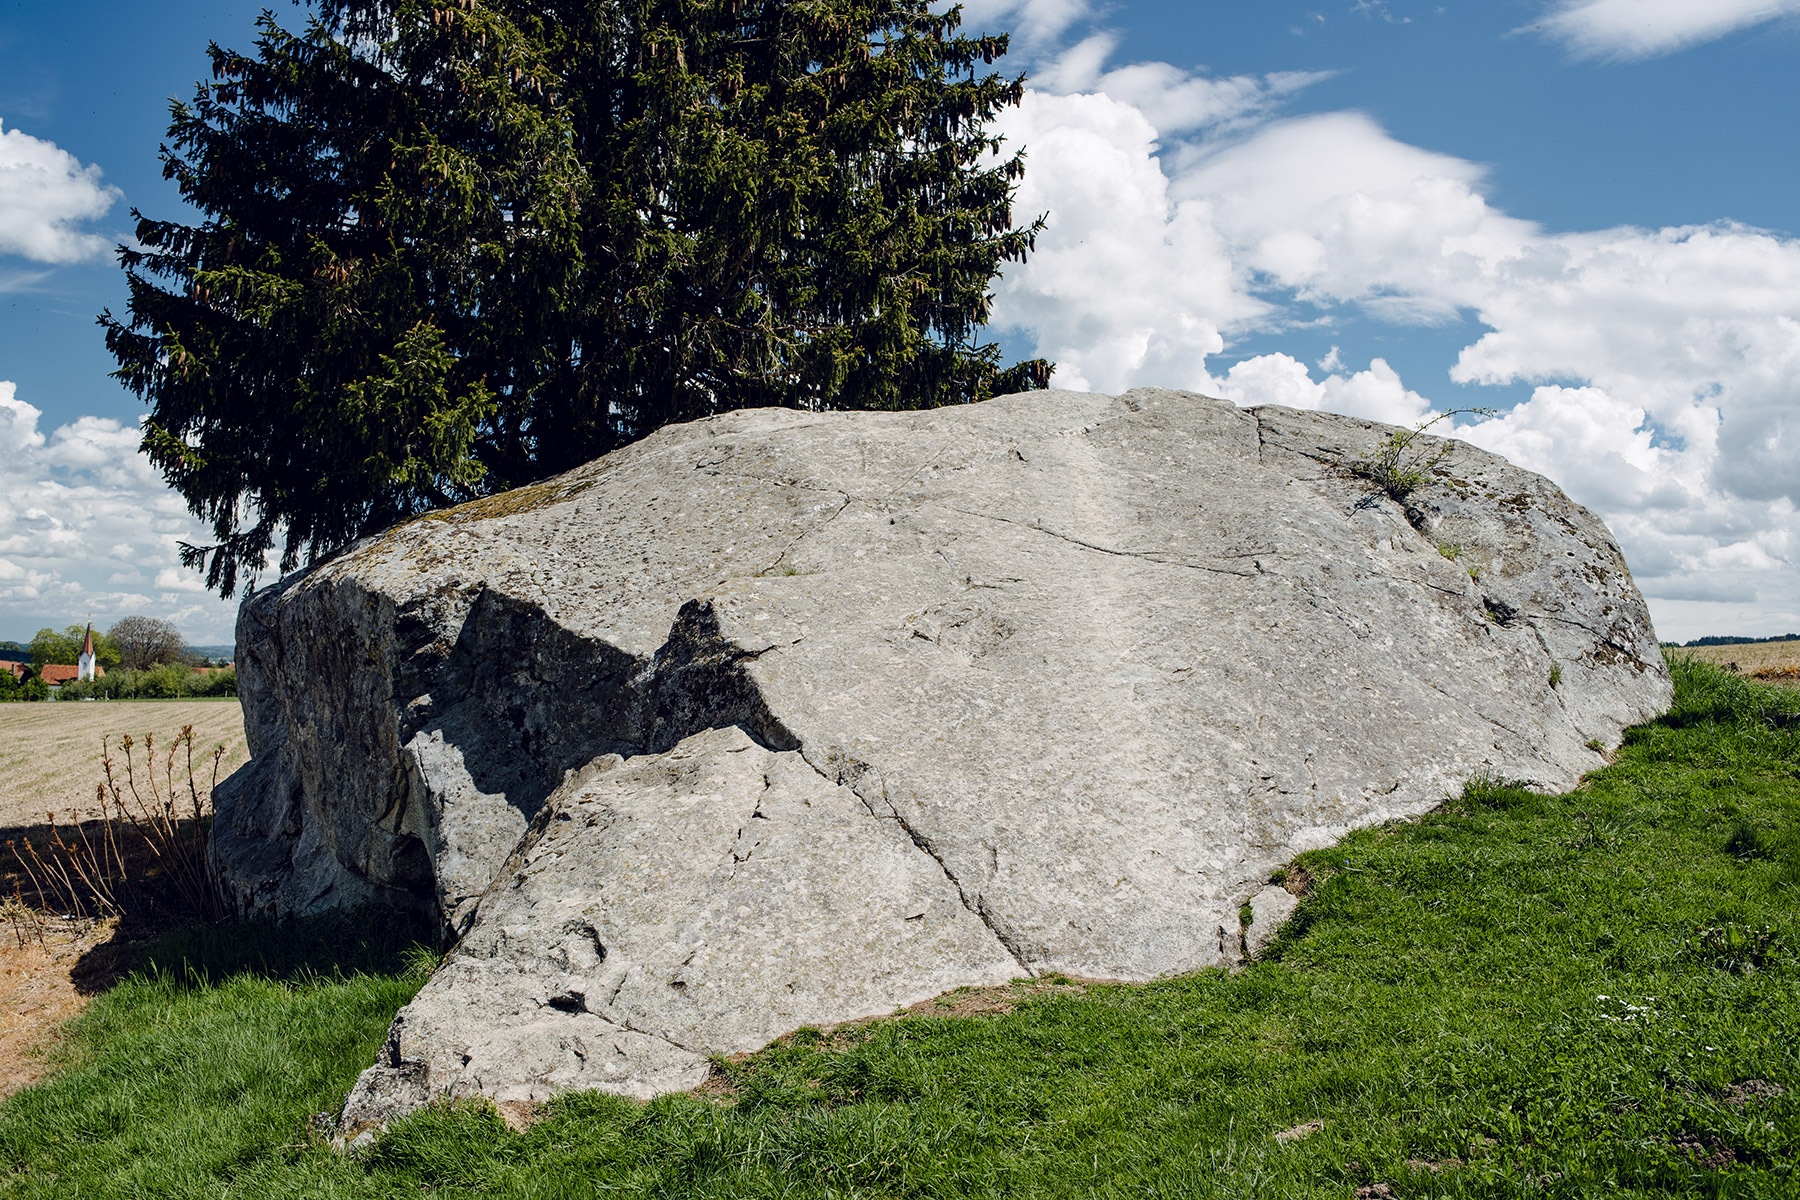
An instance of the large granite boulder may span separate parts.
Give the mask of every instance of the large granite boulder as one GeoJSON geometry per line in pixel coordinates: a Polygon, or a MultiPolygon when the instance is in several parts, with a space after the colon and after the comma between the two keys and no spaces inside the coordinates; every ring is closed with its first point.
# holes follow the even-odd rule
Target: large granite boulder
{"type": "Polygon", "coordinates": [[[433,910],[460,938],[355,1089],[344,1117],[352,1132],[444,1095],[536,1099],[567,1087],[646,1095],[697,1084],[712,1053],[748,1051],[797,1026],[875,1015],[947,990],[1044,971],[1136,980],[1234,960],[1245,949],[1238,913],[1288,857],[1362,825],[1426,811],[1478,773],[1564,789],[1671,694],[1646,608],[1606,527],[1544,479],[1461,443],[1401,502],[1345,467],[1375,454],[1389,428],[1356,420],[1145,389],[1119,398],[1052,391],[915,414],[738,412],[674,428],[541,485],[411,521],[244,602],[237,657],[253,761],[220,789],[214,860],[240,911],[281,916],[367,902],[433,910]]]}

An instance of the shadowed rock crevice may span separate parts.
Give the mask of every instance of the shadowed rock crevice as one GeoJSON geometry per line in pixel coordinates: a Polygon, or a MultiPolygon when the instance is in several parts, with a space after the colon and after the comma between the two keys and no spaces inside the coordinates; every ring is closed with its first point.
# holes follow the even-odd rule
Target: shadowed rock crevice
{"type": "Polygon", "coordinates": [[[605,642],[576,635],[549,618],[541,606],[487,587],[477,587],[453,646],[436,662],[433,642],[421,636],[429,631],[417,613],[401,612],[395,636],[400,646],[423,643],[427,653],[409,658],[396,679],[396,695],[408,697],[397,735],[403,745],[422,732],[441,732],[444,740],[460,748],[470,780],[481,792],[503,796],[528,822],[567,771],[603,753],[635,754],[643,739],[633,720],[634,683],[643,666],[641,660],[605,642]]]}
{"type": "Polygon", "coordinates": [[[689,736],[707,730],[740,726],[758,744],[777,751],[797,749],[799,742],[773,714],[743,665],[766,651],[745,650],[724,638],[711,602],[696,600],[683,605],[665,643],[645,661],[605,643],[572,635],[537,606],[485,591],[472,607],[455,647],[436,676],[429,714],[405,745],[412,785],[400,818],[393,823],[399,845],[411,839],[438,871],[434,883],[443,917],[454,934],[465,931],[498,866],[522,839],[553,789],[595,759],[665,753],[689,736]],[[435,697],[446,692],[454,698],[439,715],[435,697]]]}
{"type": "Polygon", "coordinates": [[[631,714],[640,739],[634,753],[664,753],[691,735],[710,729],[740,726],[761,746],[779,751],[800,749],[800,741],[771,711],[761,690],[743,667],[776,647],[747,650],[723,636],[713,602],[696,598],[683,605],[665,643],[632,681],[631,714]]]}
{"type": "MultiPolygon", "coordinates": [[[[316,713],[318,733],[302,742],[280,742],[220,786],[220,822],[211,850],[240,912],[249,917],[313,912],[353,902],[437,907],[451,933],[462,933],[497,869],[568,774],[603,756],[660,753],[702,730],[739,726],[770,750],[795,750],[799,740],[775,717],[743,666],[768,650],[746,650],[723,637],[711,602],[697,599],[682,606],[663,646],[641,657],[566,629],[537,604],[479,585],[462,593],[439,592],[394,613],[395,642],[416,647],[394,668],[392,696],[409,698],[368,715],[391,724],[348,737],[330,731],[349,714],[342,708],[316,713]],[[453,642],[434,635],[461,609],[453,642]],[[319,820],[322,799],[336,820],[319,820]]],[[[333,642],[356,634],[299,621],[300,637],[333,642]]],[[[262,635],[264,662],[289,656],[287,648],[267,645],[282,632],[271,628],[262,635]]]]}
{"type": "Polygon", "coordinates": [[[798,743],[776,718],[742,666],[773,647],[749,651],[724,638],[711,600],[692,599],[681,607],[663,645],[646,659],[628,654],[609,643],[572,634],[536,604],[482,589],[463,624],[461,634],[443,666],[417,680],[412,690],[431,702],[410,704],[400,730],[403,741],[424,728],[440,729],[464,751],[473,781],[484,791],[503,792],[529,819],[567,772],[603,754],[663,753],[687,736],[706,729],[740,725],[770,749],[794,749],[798,743]]]}

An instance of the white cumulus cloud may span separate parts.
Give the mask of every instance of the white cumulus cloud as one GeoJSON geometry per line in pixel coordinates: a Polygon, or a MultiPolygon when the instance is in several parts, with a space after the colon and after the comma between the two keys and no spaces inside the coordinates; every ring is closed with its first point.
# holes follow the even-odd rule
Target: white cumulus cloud
{"type": "Polygon", "coordinates": [[[1008,271],[997,287],[1002,322],[1031,330],[1040,353],[1057,361],[1061,386],[1107,388],[1144,375],[1195,387],[1205,381],[1204,359],[1223,350],[1222,327],[1251,320],[1268,307],[1245,291],[1205,203],[1174,203],[1156,152],[1157,131],[1136,107],[1101,94],[1058,96],[1031,90],[1020,107],[1006,113],[999,126],[1011,144],[1027,147],[1029,165],[1016,201],[1016,212],[1048,216],[1036,253],[1023,269],[1008,271]]]}
{"type": "Polygon", "coordinates": [[[1322,381],[1313,381],[1306,365],[1284,353],[1273,353],[1240,361],[1208,390],[1243,405],[1275,404],[1295,408],[1330,411],[1392,424],[1415,425],[1432,410],[1431,401],[1404,386],[1397,372],[1382,358],[1373,358],[1368,369],[1346,374],[1341,369],[1330,371],[1322,381]]]}
{"type": "Polygon", "coordinates": [[[86,165],[53,143],[0,125],[0,253],[53,264],[83,261],[104,254],[109,244],[104,238],[82,231],[81,225],[104,216],[122,195],[116,188],[103,184],[98,166],[86,165]]]}
{"type": "Polygon", "coordinates": [[[45,434],[37,428],[41,410],[18,398],[15,383],[0,380],[0,451],[7,463],[4,489],[0,489],[0,623],[28,637],[36,627],[92,621],[103,627],[123,615],[136,613],[170,619],[195,643],[212,644],[230,642],[235,607],[206,593],[195,575],[179,565],[178,542],[199,540],[204,532],[138,449],[141,430],[108,418],[84,417],[45,434]]]}
{"type": "Polygon", "coordinates": [[[1714,39],[1741,29],[1800,12],[1800,0],[1565,0],[1541,22],[1541,28],[1581,56],[1632,59],[1656,56],[1714,39]]]}

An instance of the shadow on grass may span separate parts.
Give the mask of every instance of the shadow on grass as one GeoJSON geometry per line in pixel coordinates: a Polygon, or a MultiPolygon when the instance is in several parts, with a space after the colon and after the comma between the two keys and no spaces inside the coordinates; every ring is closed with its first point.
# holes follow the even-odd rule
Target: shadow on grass
{"type": "Polygon", "coordinates": [[[437,923],[421,915],[367,907],[280,922],[248,921],[180,925],[153,931],[121,925],[112,938],[84,954],[70,975],[83,994],[99,994],[133,973],[160,977],[182,987],[207,987],[241,974],[286,983],[319,979],[399,975],[415,967],[422,956],[434,960],[442,950],[437,923]]]}
{"type": "MultiPolygon", "coordinates": [[[[115,845],[119,867],[108,894],[123,909],[108,938],[83,954],[69,974],[79,993],[90,996],[106,991],[134,972],[162,976],[182,984],[211,984],[244,974],[278,981],[403,973],[420,951],[434,955],[441,948],[438,924],[422,914],[372,906],[282,922],[207,921],[184,895],[149,840],[130,828],[108,834],[105,822],[98,819],[58,826],[47,824],[0,829],[0,892],[39,912],[87,918],[108,912],[110,907],[69,855],[54,852],[55,838],[86,847],[115,845]],[[65,865],[60,882],[44,865],[57,862],[65,865]]],[[[177,821],[177,837],[187,837],[193,821],[177,821]]],[[[92,869],[94,855],[83,858],[92,869]]]]}
{"type": "Polygon", "coordinates": [[[281,922],[235,922],[171,929],[145,948],[134,969],[206,986],[244,973],[277,982],[360,975],[394,975],[410,970],[421,954],[434,957],[442,950],[438,923],[422,915],[385,908],[363,907],[281,922]]]}

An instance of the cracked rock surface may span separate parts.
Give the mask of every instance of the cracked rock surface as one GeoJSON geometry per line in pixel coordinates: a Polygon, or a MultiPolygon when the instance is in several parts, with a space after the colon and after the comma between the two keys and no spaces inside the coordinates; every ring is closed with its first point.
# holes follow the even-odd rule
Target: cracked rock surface
{"type": "Polygon", "coordinates": [[[854,792],[819,775],[797,751],[770,751],[735,726],[692,735],[667,753],[599,760],[571,778],[553,797],[481,906],[478,919],[443,966],[395,1022],[380,1061],[362,1076],[345,1110],[349,1127],[368,1126],[442,1095],[486,1094],[501,1100],[544,1100],[561,1088],[597,1086],[641,1096],[696,1086],[707,1074],[707,1054],[752,1051],[796,1027],[891,1011],[897,997],[921,999],[971,983],[1002,984],[1022,971],[895,821],[874,821],[854,792]]]}
{"type": "Polygon", "coordinates": [[[534,1099],[571,1087],[644,1095],[697,1084],[709,1054],[753,1049],[795,1027],[873,1016],[951,989],[1045,971],[1135,980],[1221,963],[1265,942],[1286,909],[1240,928],[1239,907],[1265,891],[1272,868],[1357,826],[1424,812],[1478,773],[1562,789],[1668,702],[1671,690],[1648,614],[1608,530],[1544,479],[1458,442],[1433,477],[1399,503],[1343,468],[1376,452],[1388,426],[1144,389],[1121,397],[1051,391],[914,414],[742,411],[673,428],[549,482],[413,521],[247,599],[238,618],[238,664],[253,761],[219,788],[213,857],[241,912],[282,916],[370,902],[435,911],[461,939],[394,1028],[344,1113],[352,1133],[444,1095],[534,1099]]]}

